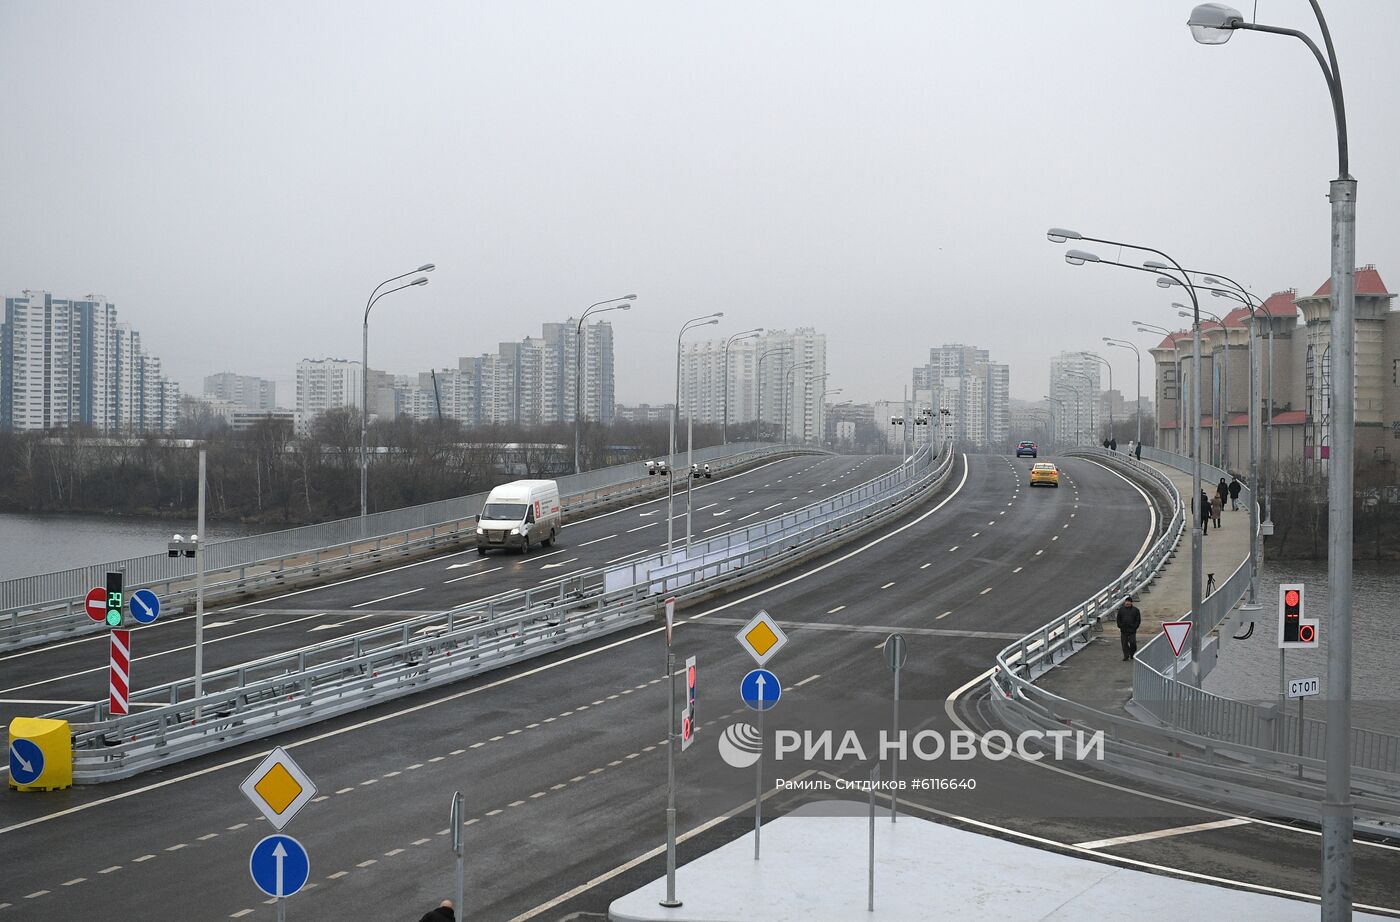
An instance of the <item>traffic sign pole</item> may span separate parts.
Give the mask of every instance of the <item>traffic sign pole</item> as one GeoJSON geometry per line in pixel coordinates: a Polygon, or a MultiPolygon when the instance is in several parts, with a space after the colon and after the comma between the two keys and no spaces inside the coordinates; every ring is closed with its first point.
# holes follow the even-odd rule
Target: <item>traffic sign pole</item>
{"type": "Polygon", "coordinates": [[[757,680],[759,705],[758,716],[759,753],[756,763],[755,786],[754,827],[754,860],[758,861],[760,857],[761,824],[762,808],[762,775],[764,759],[764,737],[763,733],[764,701],[764,679],[761,674],[757,680]]]}
{"type": "Polygon", "coordinates": [[[675,751],[677,746],[675,697],[674,653],[672,646],[672,626],[674,618],[674,598],[666,601],[666,612],[668,628],[666,634],[666,674],[668,685],[668,707],[666,719],[667,749],[666,864],[666,896],[659,904],[668,908],[680,907],[681,902],[676,899],[675,766],[675,751]]]}
{"type": "Polygon", "coordinates": [[[129,712],[131,642],[129,629],[115,629],[110,632],[109,682],[109,714],[113,716],[126,716],[129,712]]]}
{"type": "Polygon", "coordinates": [[[195,651],[195,719],[200,721],[202,714],[204,611],[205,555],[203,550],[206,538],[205,529],[206,481],[206,450],[201,449],[199,453],[198,504],[197,533],[195,547],[197,578],[196,587],[195,651]]]}
{"type": "Polygon", "coordinates": [[[450,812],[450,825],[452,829],[452,845],[456,858],[456,910],[465,920],[466,912],[464,906],[465,870],[464,829],[463,825],[464,795],[459,790],[453,794],[450,812]]]}
{"type": "MultiPolygon", "coordinates": [[[[902,667],[907,659],[907,645],[902,635],[896,633],[889,636],[884,644],[887,662],[893,674],[893,695],[892,734],[897,737],[899,730],[900,680],[902,667]]],[[[897,821],[897,784],[899,757],[897,751],[892,754],[891,787],[892,793],[890,811],[892,823],[897,821]]]]}

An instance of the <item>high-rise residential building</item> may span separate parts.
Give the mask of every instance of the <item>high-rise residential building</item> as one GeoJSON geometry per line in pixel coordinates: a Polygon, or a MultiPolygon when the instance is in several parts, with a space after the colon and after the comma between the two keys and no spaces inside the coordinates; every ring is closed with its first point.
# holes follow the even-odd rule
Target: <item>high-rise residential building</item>
{"type": "Polygon", "coordinates": [[[204,396],[224,401],[252,410],[270,411],[276,408],[276,395],[275,382],[260,377],[241,375],[230,372],[222,372],[204,377],[204,396]]]}
{"type": "Polygon", "coordinates": [[[303,434],[309,431],[315,417],[330,410],[346,407],[358,410],[362,404],[363,376],[361,362],[341,359],[302,359],[297,366],[296,385],[297,393],[295,423],[297,432],[303,434]]]}
{"type": "Polygon", "coordinates": [[[936,440],[950,438],[989,450],[1003,450],[1010,435],[1009,365],[991,362],[989,350],[961,344],[946,344],[930,350],[928,363],[913,369],[914,402],[913,413],[931,410],[934,415],[926,438],[936,440]]]}
{"type": "Polygon", "coordinates": [[[824,441],[826,425],[823,395],[832,385],[826,374],[826,336],[808,327],[790,331],[780,330],[733,342],[728,351],[728,369],[725,365],[725,339],[684,341],[681,348],[680,419],[692,416],[697,423],[719,425],[724,421],[727,395],[729,425],[751,424],[761,419],[765,431],[799,441],[824,441]]]}
{"type": "Polygon", "coordinates": [[[1055,426],[1059,441],[1066,445],[1079,444],[1098,444],[1107,435],[1100,433],[1101,410],[1100,377],[1102,366],[1094,357],[1078,352],[1061,352],[1052,358],[1049,381],[1052,411],[1055,415],[1055,426]]]}
{"type": "Polygon", "coordinates": [[[6,298],[4,316],[0,326],[0,428],[27,431],[82,425],[110,433],[172,430],[178,417],[178,386],[160,374],[160,361],[142,351],[139,335],[127,324],[117,322],[116,307],[97,294],[74,300],[55,299],[50,292],[25,290],[19,298],[6,298]]]}

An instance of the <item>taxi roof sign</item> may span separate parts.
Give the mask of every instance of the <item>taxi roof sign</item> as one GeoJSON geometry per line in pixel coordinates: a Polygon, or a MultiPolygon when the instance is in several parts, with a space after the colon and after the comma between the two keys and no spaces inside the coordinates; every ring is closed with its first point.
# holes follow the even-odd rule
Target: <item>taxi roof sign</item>
{"type": "Polygon", "coordinates": [[[240,789],[250,801],[276,829],[282,830],[306,803],[316,796],[316,786],[283,748],[278,747],[266,757],[240,785],[240,789]]]}
{"type": "Polygon", "coordinates": [[[750,655],[761,668],[787,643],[787,637],[775,620],[764,610],[760,610],[736,635],[738,642],[750,655]]]}

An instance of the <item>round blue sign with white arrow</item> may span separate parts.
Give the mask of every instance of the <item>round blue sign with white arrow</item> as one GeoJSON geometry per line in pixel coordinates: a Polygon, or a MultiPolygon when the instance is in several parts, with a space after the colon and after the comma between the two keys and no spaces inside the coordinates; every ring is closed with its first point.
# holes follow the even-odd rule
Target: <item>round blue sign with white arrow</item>
{"type": "Polygon", "coordinates": [[[275,834],[262,839],[254,848],[250,857],[250,873],[256,885],[269,896],[278,898],[293,895],[305,885],[309,877],[309,857],[307,851],[298,840],[284,834],[275,834]]]}
{"type": "Polygon", "coordinates": [[[39,746],[29,739],[19,738],[11,741],[9,751],[9,771],[14,782],[20,785],[35,784],[44,771],[44,755],[39,746]]]}
{"type": "Polygon", "coordinates": [[[130,610],[134,618],[141,624],[150,624],[156,620],[160,611],[160,603],[155,593],[148,589],[139,589],[131,595],[129,602],[130,610]]]}
{"type": "Polygon", "coordinates": [[[781,685],[775,674],[768,670],[759,668],[751,671],[745,675],[741,682],[741,696],[749,709],[760,711],[770,709],[779,701],[782,691],[781,685]]]}

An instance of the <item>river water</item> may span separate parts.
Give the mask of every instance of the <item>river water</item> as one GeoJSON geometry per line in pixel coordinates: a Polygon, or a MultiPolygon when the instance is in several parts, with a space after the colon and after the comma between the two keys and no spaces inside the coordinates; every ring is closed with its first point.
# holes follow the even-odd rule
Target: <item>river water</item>
{"type": "MultiPolygon", "coordinates": [[[[194,519],[167,520],[145,517],[0,514],[0,580],[163,552],[169,539],[176,533],[188,535],[196,530],[194,519]]],[[[269,529],[232,523],[208,524],[207,537],[212,540],[253,534],[269,529]]]]}
{"type": "MultiPolygon", "coordinates": [[[[1327,603],[1327,568],[1324,560],[1266,562],[1260,581],[1261,619],[1249,641],[1227,642],[1218,666],[1205,682],[1206,690],[1242,700],[1277,700],[1280,686],[1280,652],[1277,646],[1278,584],[1300,582],[1305,585],[1305,617],[1320,621],[1320,647],[1316,650],[1287,650],[1286,674],[1289,679],[1320,677],[1324,698],[1327,690],[1327,646],[1329,637],[1327,603]]],[[[1352,677],[1355,706],[1354,725],[1400,733],[1400,563],[1366,561],[1353,564],[1353,636],[1352,677]]]]}

